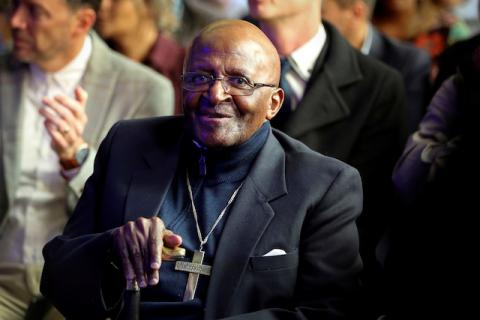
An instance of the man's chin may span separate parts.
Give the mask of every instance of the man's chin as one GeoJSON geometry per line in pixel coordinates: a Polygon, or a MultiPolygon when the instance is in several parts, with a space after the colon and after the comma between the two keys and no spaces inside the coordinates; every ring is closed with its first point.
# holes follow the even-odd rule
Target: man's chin
{"type": "Polygon", "coordinates": [[[240,138],[238,134],[238,130],[237,126],[232,124],[230,119],[225,118],[218,121],[202,121],[206,119],[201,118],[197,118],[195,123],[191,123],[193,130],[194,136],[196,141],[200,143],[204,146],[210,148],[221,148],[230,147],[239,144],[240,138]]]}
{"type": "Polygon", "coordinates": [[[224,135],[200,134],[202,135],[198,135],[196,140],[202,144],[204,146],[208,148],[226,148],[231,147],[237,144],[235,140],[232,136],[224,135]]]}

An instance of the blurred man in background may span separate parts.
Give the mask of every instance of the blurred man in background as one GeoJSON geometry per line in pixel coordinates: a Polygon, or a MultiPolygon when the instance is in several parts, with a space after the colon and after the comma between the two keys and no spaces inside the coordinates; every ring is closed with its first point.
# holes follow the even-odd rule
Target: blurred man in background
{"type": "Polygon", "coordinates": [[[113,52],[93,33],[89,32],[95,21],[99,0],[14,0],[8,10],[9,21],[12,32],[13,52],[0,58],[0,131],[2,135],[0,142],[1,165],[0,170],[0,319],[18,320],[44,309],[44,305],[40,302],[39,283],[43,263],[42,250],[44,244],[54,236],[61,233],[71,211],[83,190],[84,183],[93,170],[93,162],[98,146],[110,127],[120,119],[158,115],[173,114],[173,92],[171,83],[160,75],[113,52]]]}

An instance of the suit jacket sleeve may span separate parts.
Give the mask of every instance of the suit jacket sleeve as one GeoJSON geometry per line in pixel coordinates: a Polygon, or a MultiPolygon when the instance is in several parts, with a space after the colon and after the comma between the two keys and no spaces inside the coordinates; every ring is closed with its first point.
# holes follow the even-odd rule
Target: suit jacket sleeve
{"type": "Polygon", "coordinates": [[[393,173],[393,179],[395,187],[401,198],[407,204],[411,204],[421,192],[426,183],[434,178],[437,171],[445,164],[448,157],[455,149],[460,137],[459,134],[461,114],[457,89],[453,76],[442,84],[442,86],[434,97],[425,116],[422,120],[419,126],[419,130],[410,136],[404,151],[397,163],[393,173]]]}
{"type": "Polygon", "coordinates": [[[111,263],[111,231],[97,232],[97,214],[100,200],[102,196],[99,192],[104,173],[106,162],[116,127],[114,126],[100,147],[95,164],[95,172],[90,178],[77,206],[62,235],[53,239],[44,248],[45,267],[42,274],[41,291],[67,318],[78,319],[104,319],[119,306],[124,283],[121,273],[116,270],[111,263]],[[89,277],[77,276],[81,274],[89,277]]]}

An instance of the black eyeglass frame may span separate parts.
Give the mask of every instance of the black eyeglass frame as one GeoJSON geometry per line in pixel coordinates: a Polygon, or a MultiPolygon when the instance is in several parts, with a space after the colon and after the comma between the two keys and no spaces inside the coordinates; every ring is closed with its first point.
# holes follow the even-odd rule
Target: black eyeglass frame
{"type": "Polygon", "coordinates": [[[216,80],[220,81],[225,92],[231,95],[246,96],[252,95],[255,90],[262,87],[266,87],[277,88],[278,86],[273,84],[269,84],[254,82],[247,78],[243,76],[232,76],[216,77],[211,74],[207,73],[197,72],[187,72],[181,75],[182,86],[185,90],[195,92],[200,92],[207,91],[210,87],[216,80]],[[207,77],[209,81],[203,84],[198,87],[188,85],[184,78],[190,75],[198,75],[207,77]],[[229,79],[243,79],[248,88],[241,88],[237,87],[230,82],[229,79]],[[232,93],[231,89],[240,90],[241,94],[238,90],[237,93],[232,93]]]}

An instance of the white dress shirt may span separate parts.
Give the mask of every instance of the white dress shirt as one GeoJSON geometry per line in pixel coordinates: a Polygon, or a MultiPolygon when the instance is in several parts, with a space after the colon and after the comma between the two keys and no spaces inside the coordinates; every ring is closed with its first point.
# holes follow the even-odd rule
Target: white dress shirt
{"type": "Polygon", "coordinates": [[[303,96],[307,83],[310,78],[317,59],[321,52],[326,42],[326,32],[324,26],[320,25],[318,32],[306,43],[294,51],[288,56],[288,60],[292,68],[289,70],[285,76],[286,81],[289,83],[293,93],[292,102],[292,110],[294,110],[303,96]]]}
{"type": "Polygon", "coordinates": [[[5,263],[34,264],[43,263],[42,248],[50,239],[61,233],[67,220],[66,207],[66,182],[60,175],[61,168],[58,157],[51,147],[51,139],[44,125],[44,118],[39,114],[39,110],[43,105],[41,100],[45,97],[52,98],[58,94],[74,97],[74,90],[80,83],[92,51],[92,42],[90,37],[86,37],[83,47],[77,56],[67,65],[59,71],[52,73],[45,73],[35,65],[30,65],[30,71],[24,83],[24,95],[21,112],[23,116],[21,121],[20,174],[14,197],[13,206],[9,209],[7,225],[0,239],[0,259],[0,264],[5,263]]]}
{"type": "Polygon", "coordinates": [[[369,24],[368,25],[366,36],[363,42],[362,46],[360,50],[364,55],[368,55],[370,52],[372,46],[373,38],[373,33],[372,26],[373,25],[369,24]]]}

